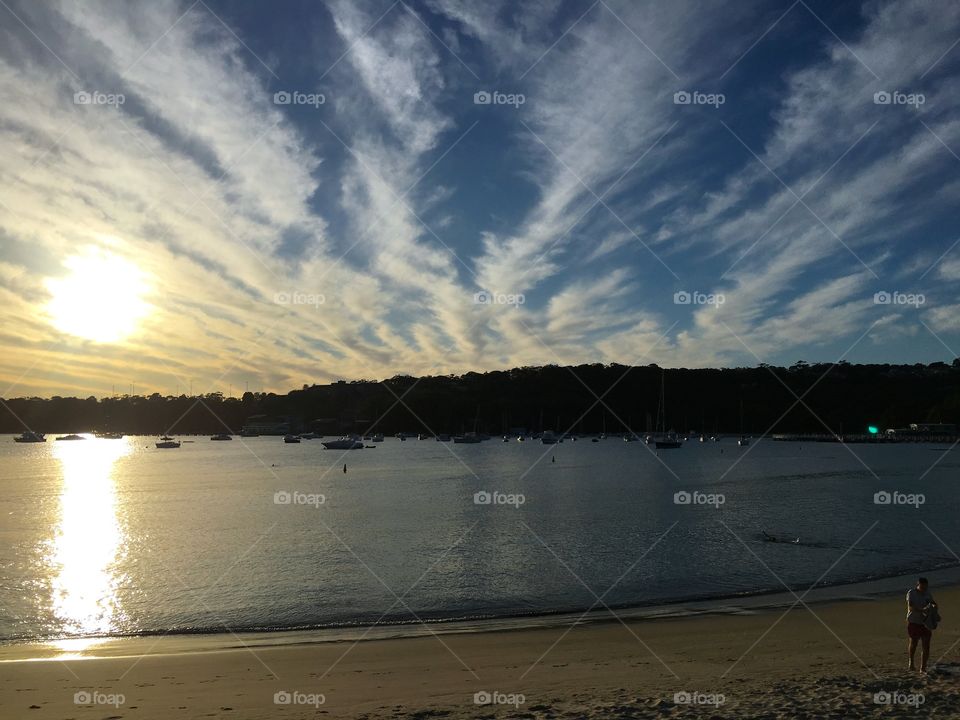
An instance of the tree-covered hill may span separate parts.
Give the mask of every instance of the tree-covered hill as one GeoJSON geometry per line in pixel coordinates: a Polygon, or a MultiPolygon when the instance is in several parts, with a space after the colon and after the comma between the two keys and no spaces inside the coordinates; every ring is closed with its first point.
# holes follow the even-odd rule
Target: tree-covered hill
{"type": "Polygon", "coordinates": [[[909,365],[796,364],[788,368],[769,367],[718,369],[661,369],[656,366],[591,365],[527,367],[457,376],[395,377],[380,382],[362,380],[310,386],[284,394],[246,392],[242,398],[224,398],[219,392],[198,397],[149,395],[98,398],[16,398],[4,400],[0,412],[0,432],[11,433],[29,429],[44,432],[111,430],[129,434],[188,433],[204,434],[238,429],[253,415],[286,416],[306,429],[313,427],[327,434],[350,431],[454,433],[471,430],[499,434],[512,427],[580,432],[640,432],[655,429],[663,379],[667,428],[739,433],[742,413],[745,432],[811,432],[816,433],[863,432],[867,426],[898,427],[913,422],[960,422],[960,360],[951,364],[909,365]]]}

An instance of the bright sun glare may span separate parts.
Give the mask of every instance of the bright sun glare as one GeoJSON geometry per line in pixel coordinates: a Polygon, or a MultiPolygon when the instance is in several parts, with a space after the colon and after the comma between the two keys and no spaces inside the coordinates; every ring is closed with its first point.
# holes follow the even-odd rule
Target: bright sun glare
{"type": "Polygon", "coordinates": [[[47,285],[52,295],[48,309],[55,327],[63,332],[100,343],[116,342],[128,336],[135,330],[140,319],[147,314],[150,306],[141,298],[146,291],[145,276],[135,265],[119,257],[99,252],[90,252],[68,258],[63,265],[71,271],[66,277],[48,280],[47,285]]]}

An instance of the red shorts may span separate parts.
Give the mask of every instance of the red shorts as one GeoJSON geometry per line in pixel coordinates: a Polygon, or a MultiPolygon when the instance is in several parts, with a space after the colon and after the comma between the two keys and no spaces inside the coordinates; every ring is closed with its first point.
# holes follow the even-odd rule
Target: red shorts
{"type": "Polygon", "coordinates": [[[907,622],[907,630],[908,636],[912,639],[930,638],[932,634],[930,630],[925,625],[917,623],[907,622]]]}

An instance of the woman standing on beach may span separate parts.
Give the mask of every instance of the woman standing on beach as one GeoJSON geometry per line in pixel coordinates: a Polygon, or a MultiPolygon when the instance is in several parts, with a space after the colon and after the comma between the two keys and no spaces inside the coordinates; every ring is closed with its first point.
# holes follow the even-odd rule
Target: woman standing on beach
{"type": "Polygon", "coordinates": [[[932,630],[936,628],[939,618],[937,607],[932,595],[929,591],[929,584],[927,578],[919,577],[916,586],[907,592],[907,621],[909,668],[912,671],[916,669],[914,659],[919,639],[922,643],[920,673],[926,673],[929,655],[932,630]]]}

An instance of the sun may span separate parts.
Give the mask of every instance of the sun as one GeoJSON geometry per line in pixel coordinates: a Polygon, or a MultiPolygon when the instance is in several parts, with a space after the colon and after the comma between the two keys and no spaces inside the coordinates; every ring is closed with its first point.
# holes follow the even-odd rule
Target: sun
{"type": "Polygon", "coordinates": [[[99,343],[115,343],[127,337],[136,330],[140,321],[149,311],[150,307],[143,299],[147,286],[144,275],[136,265],[118,256],[95,250],[67,258],[62,265],[70,271],[66,277],[48,279],[47,287],[52,296],[47,309],[55,327],[62,332],[99,343]]]}

